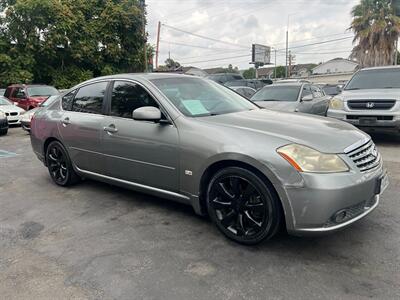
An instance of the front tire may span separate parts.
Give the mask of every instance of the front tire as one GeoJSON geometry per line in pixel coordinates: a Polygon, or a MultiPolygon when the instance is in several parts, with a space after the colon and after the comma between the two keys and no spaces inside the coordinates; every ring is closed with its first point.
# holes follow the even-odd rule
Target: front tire
{"type": "Polygon", "coordinates": [[[0,130],[0,136],[5,135],[8,133],[8,128],[7,128],[0,130]]]}
{"type": "Polygon", "coordinates": [[[228,238],[242,244],[252,245],[271,238],[275,235],[278,230],[282,215],[278,198],[271,185],[265,182],[252,172],[246,169],[238,167],[228,167],[216,173],[212,178],[208,186],[207,193],[207,206],[210,217],[219,230],[228,238]]]}
{"type": "Polygon", "coordinates": [[[74,184],[78,182],[80,178],[73,169],[71,161],[67,152],[65,148],[61,143],[57,141],[53,141],[48,145],[46,153],[46,160],[49,172],[52,179],[57,185],[66,187],[74,184]]]}

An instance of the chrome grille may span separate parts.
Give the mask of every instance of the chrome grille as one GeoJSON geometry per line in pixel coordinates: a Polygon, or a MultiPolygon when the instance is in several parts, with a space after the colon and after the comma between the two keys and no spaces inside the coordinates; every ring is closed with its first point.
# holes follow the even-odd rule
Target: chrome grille
{"type": "Polygon", "coordinates": [[[372,169],[380,165],[381,157],[375,145],[371,139],[368,142],[346,153],[352,160],[354,162],[361,172],[364,172],[372,169]]]}
{"type": "Polygon", "coordinates": [[[392,108],[395,104],[396,100],[349,100],[347,104],[350,109],[359,110],[388,110],[392,108]]]}

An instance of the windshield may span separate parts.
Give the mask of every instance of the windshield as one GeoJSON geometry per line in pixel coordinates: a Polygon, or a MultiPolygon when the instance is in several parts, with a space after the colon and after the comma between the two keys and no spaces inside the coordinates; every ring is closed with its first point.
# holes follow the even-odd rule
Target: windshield
{"type": "Polygon", "coordinates": [[[172,103],[186,116],[195,117],[215,115],[258,109],[258,107],[236,93],[212,81],[206,80],[199,78],[165,78],[163,79],[159,79],[151,80],[172,103]]]}
{"type": "Polygon", "coordinates": [[[35,86],[33,87],[28,87],[27,90],[28,94],[30,97],[41,96],[47,96],[58,95],[59,93],[54,87],[48,86],[35,86]]]}
{"type": "Polygon", "coordinates": [[[13,103],[4,97],[1,97],[0,95],[0,105],[13,105],[13,103]]]}
{"type": "Polygon", "coordinates": [[[322,88],[325,93],[325,94],[333,96],[334,95],[338,95],[340,91],[339,92],[339,87],[337,86],[326,86],[322,88]]]}
{"type": "Polygon", "coordinates": [[[259,91],[255,94],[253,96],[251,99],[253,101],[290,101],[292,102],[297,101],[301,86],[289,86],[283,85],[281,86],[271,86],[265,87],[259,91]]]}
{"type": "Polygon", "coordinates": [[[360,71],[354,75],[345,88],[345,90],[370,89],[398,88],[400,88],[400,69],[381,69],[360,71]]]}
{"type": "Polygon", "coordinates": [[[55,96],[51,96],[44,101],[44,102],[39,105],[42,107],[46,107],[52,104],[54,101],[55,100],[58,98],[58,95],[53,95],[55,96]]]}

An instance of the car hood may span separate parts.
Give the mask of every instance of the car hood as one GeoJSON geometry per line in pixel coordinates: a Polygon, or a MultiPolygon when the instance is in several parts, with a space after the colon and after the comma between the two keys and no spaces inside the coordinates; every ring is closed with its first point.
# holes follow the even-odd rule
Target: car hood
{"type": "Polygon", "coordinates": [[[4,112],[10,113],[11,112],[24,112],[24,109],[20,108],[20,107],[13,105],[0,105],[0,110],[4,112]]]}
{"type": "Polygon", "coordinates": [[[368,135],[349,124],[341,121],[329,118],[312,116],[299,113],[290,113],[267,110],[267,109],[256,110],[226,114],[201,118],[204,122],[215,125],[237,128],[241,130],[250,131],[281,138],[291,142],[306,145],[322,152],[329,153],[343,153],[344,149],[363,140],[369,139],[368,135]]]}
{"type": "Polygon", "coordinates": [[[366,100],[371,99],[377,100],[381,99],[384,100],[393,99],[400,100],[400,89],[365,89],[361,90],[343,90],[341,94],[337,95],[341,97],[346,101],[347,100],[360,99],[366,100]]]}
{"type": "Polygon", "coordinates": [[[254,102],[261,107],[266,108],[273,110],[283,111],[290,112],[294,112],[297,107],[297,104],[299,104],[295,101],[256,101],[258,102],[254,102]]]}

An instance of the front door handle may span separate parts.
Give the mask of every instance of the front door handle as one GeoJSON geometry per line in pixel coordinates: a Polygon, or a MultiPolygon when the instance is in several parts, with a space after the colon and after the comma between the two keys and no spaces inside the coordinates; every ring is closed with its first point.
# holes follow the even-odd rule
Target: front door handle
{"type": "Polygon", "coordinates": [[[112,124],[107,127],[105,127],[102,129],[108,133],[114,133],[118,132],[118,129],[114,126],[116,125],[112,124]]]}
{"type": "Polygon", "coordinates": [[[71,123],[69,117],[64,118],[62,121],[61,121],[64,127],[70,124],[71,123]]]}

